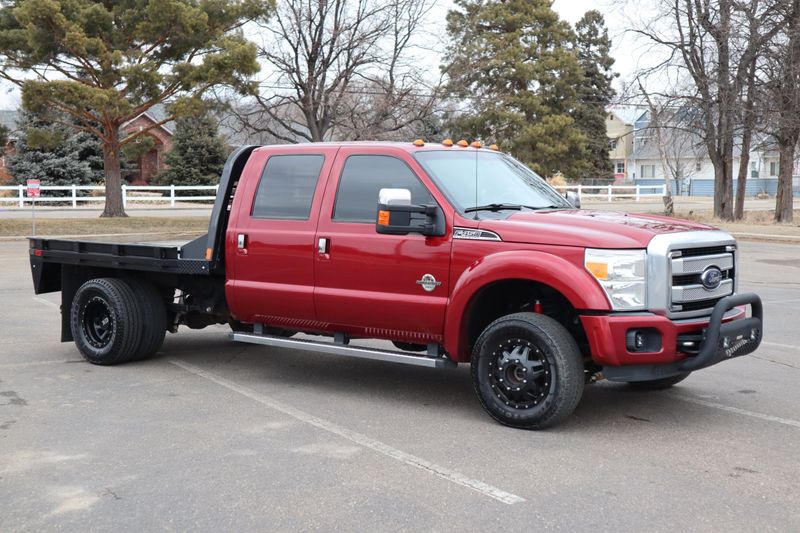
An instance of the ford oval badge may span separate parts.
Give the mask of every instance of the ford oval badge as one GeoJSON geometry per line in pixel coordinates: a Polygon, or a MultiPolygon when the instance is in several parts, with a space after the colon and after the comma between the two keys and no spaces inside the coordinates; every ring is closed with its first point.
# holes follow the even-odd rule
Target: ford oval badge
{"type": "Polygon", "coordinates": [[[713,290],[718,288],[721,284],[723,279],[722,272],[718,267],[714,266],[710,266],[705,269],[701,276],[701,282],[704,288],[708,290],[713,290]]]}

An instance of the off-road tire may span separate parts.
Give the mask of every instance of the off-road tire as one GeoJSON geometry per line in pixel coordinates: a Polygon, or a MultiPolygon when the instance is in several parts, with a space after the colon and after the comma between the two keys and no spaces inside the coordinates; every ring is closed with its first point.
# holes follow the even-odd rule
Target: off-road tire
{"type": "Polygon", "coordinates": [[[649,381],[627,382],[631,387],[640,390],[660,390],[669,388],[678,383],[686,379],[692,372],[687,372],[674,376],[649,381]]]}
{"type": "Polygon", "coordinates": [[[70,316],[71,330],[76,346],[84,358],[91,363],[99,365],[114,365],[129,361],[135,357],[141,340],[142,330],[142,311],[137,298],[130,286],[122,280],[114,278],[97,278],[85,282],[76,292],[70,308],[70,316]]]}
{"type": "Polygon", "coordinates": [[[166,302],[156,286],[150,282],[131,278],[124,279],[134,292],[142,312],[142,331],[139,346],[131,360],[142,360],[152,356],[160,349],[164,341],[168,324],[166,302]]]}
{"type": "MultiPolygon", "coordinates": [[[[489,415],[502,424],[520,429],[542,429],[556,425],[566,419],[578,405],[584,389],[584,370],[580,351],[574,339],[560,323],[545,315],[527,312],[508,315],[493,321],[480,335],[473,349],[471,359],[471,372],[474,389],[483,407],[489,415]],[[535,394],[514,392],[504,389],[501,369],[509,369],[508,349],[513,343],[515,347],[512,353],[517,353],[517,344],[528,354],[526,361],[533,361],[535,373],[526,368],[524,376],[536,375],[530,384],[516,383],[524,387],[533,387],[536,382],[541,386],[534,389],[535,394]],[[513,394],[532,395],[518,402],[508,401],[507,396],[513,394]],[[531,358],[536,351],[535,359],[531,358]]],[[[521,366],[516,364],[515,372],[521,366]]]]}

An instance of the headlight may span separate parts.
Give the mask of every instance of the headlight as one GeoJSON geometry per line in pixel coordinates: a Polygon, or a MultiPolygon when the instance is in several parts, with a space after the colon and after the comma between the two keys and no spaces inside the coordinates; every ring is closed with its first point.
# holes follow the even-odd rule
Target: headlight
{"type": "Polygon", "coordinates": [[[646,308],[646,250],[620,250],[586,249],[585,254],[585,267],[597,280],[606,293],[614,310],[642,310],[646,308]]]}

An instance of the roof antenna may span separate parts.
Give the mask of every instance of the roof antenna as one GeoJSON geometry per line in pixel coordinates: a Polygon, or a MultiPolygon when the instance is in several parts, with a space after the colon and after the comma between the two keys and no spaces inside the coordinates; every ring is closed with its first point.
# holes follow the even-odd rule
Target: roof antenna
{"type": "MultiPolygon", "coordinates": [[[[475,165],[475,202],[474,206],[476,207],[479,205],[478,202],[478,156],[479,152],[475,150],[475,160],[476,158],[475,165]]],[[[478,211],[475,212],[474,220],[478,220],[478,211]]]]}

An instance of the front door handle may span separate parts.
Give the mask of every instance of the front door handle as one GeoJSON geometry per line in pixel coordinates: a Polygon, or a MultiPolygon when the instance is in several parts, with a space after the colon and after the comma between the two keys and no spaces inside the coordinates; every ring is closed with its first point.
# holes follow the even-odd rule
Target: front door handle
{"type": "Polygon", "coordinates": [[[237,235],[237,246],[238,250],[243,251],[246,249],[246,235],[241,233],[237,235]]]}
{"type": "Polygon", "coordinates": [[[318,253],[322,255],[325,255],[329,253],[329,248],[330,240],[327,238],[322,237],[318,239],[318,253]]]}

